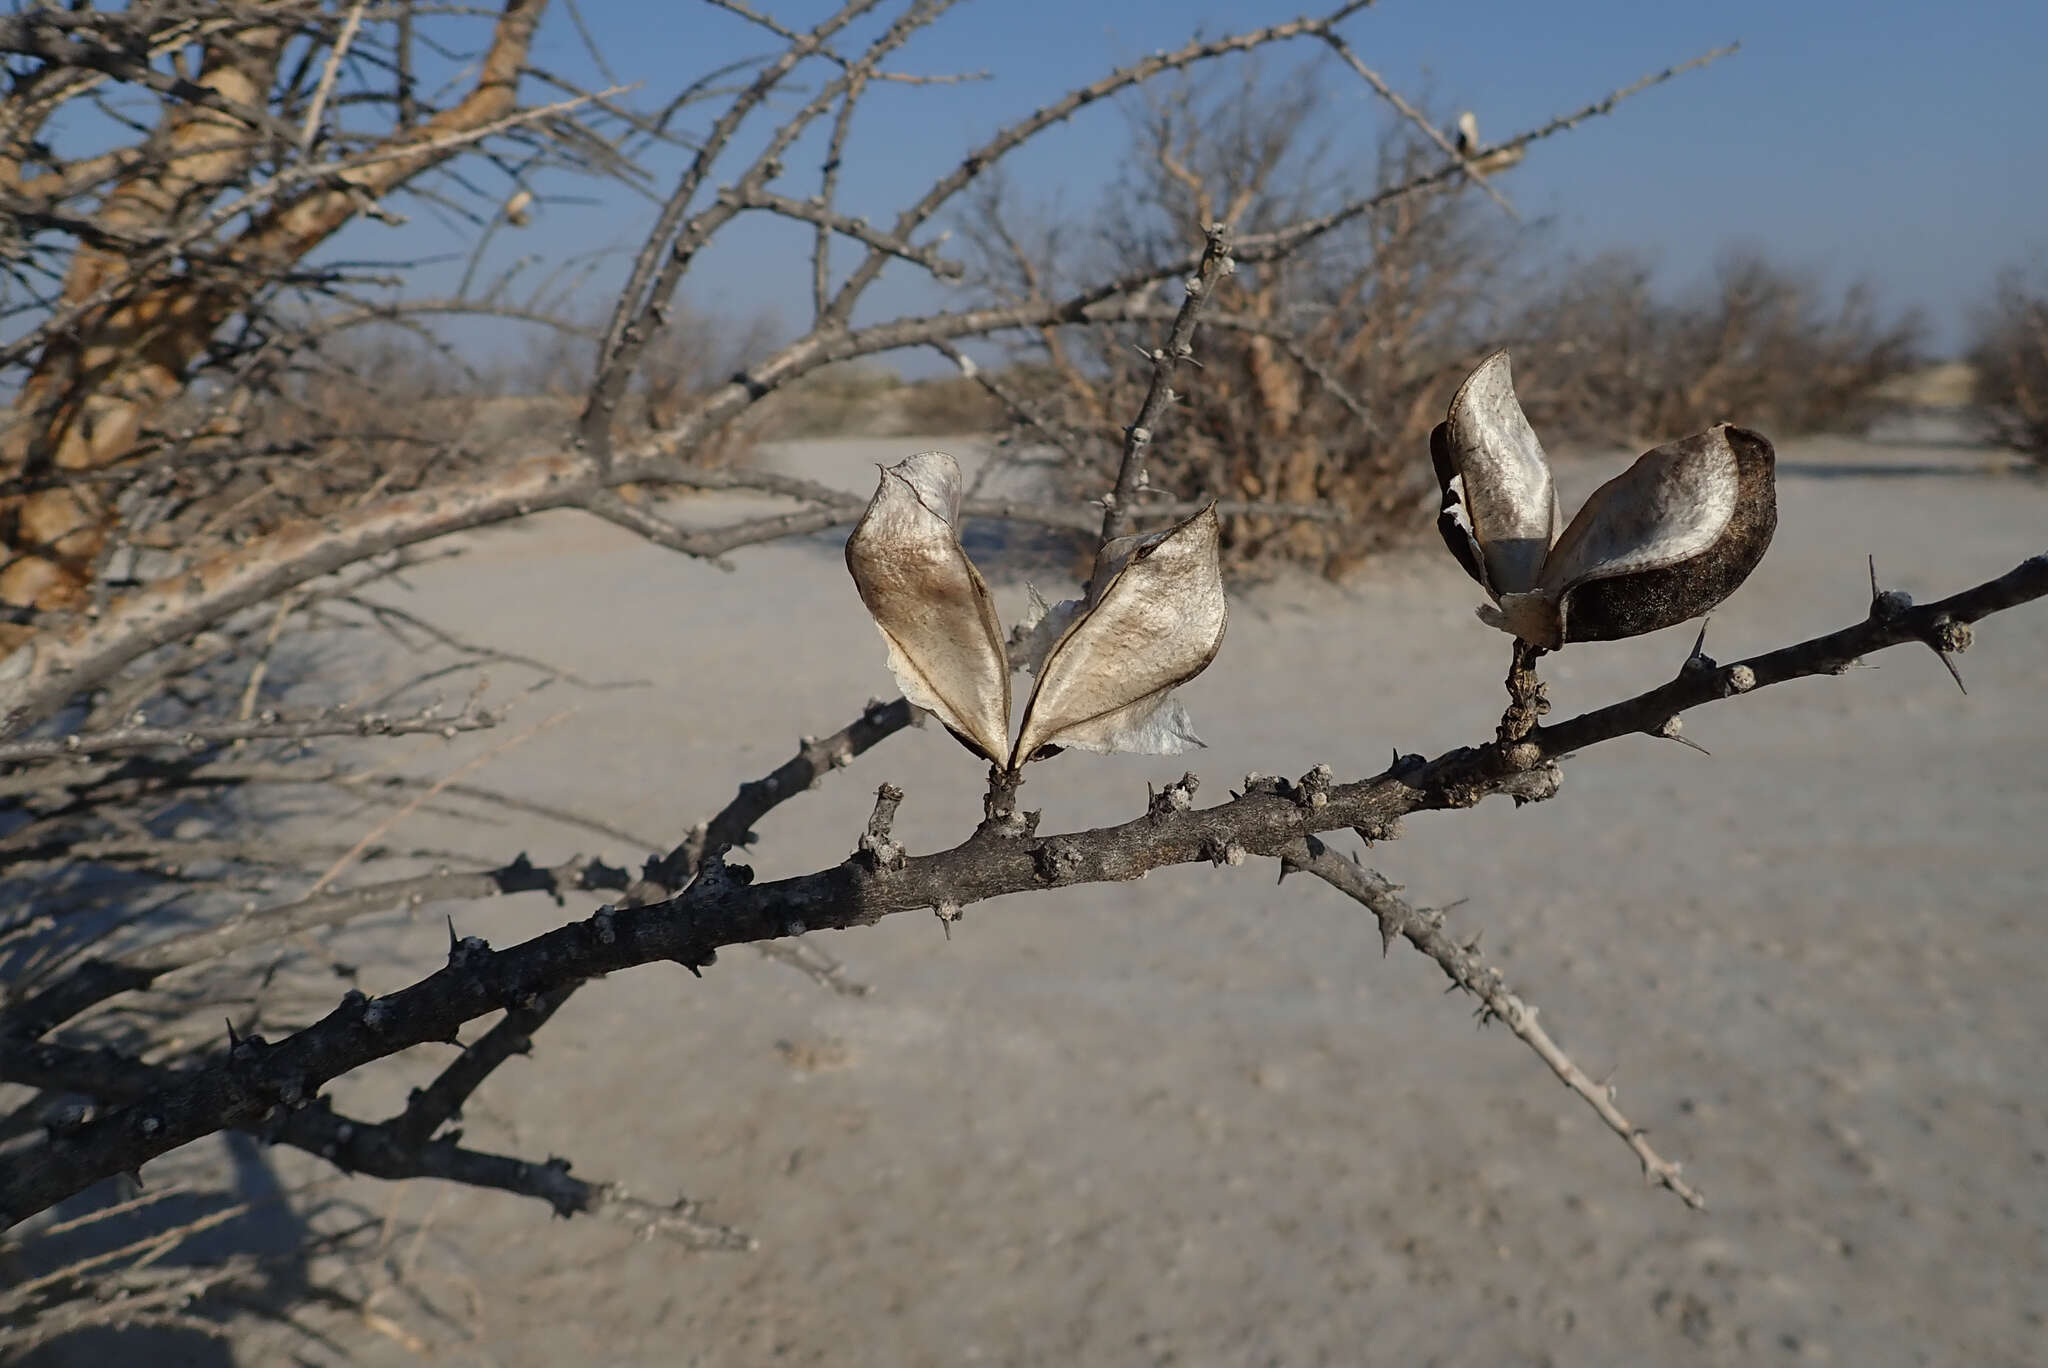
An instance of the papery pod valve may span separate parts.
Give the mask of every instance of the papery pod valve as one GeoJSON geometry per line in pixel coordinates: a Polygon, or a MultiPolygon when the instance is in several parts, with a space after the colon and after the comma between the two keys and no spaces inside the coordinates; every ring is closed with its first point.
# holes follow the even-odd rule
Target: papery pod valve
{"type": "Polygon", "coordinates": [[[909,702],[932,713],[971,750],[1010,770],[1062,749],[1169,754],[1202,744],[1172,690],[1204,670],[1219,649],[1228,620],[1219,560],[1220,527],[1212,507],[1163,532],[1115,540],[1101,549],[1087,597],[1044,610],[1026,635],[1024,667],[1038,675],[1014,746],[1007,743],[1010,663],[989,590],[958,539],[960,472],[951,455],[925,451],[883,471],[875,494],[846,545],[848,569],[887,646],[889,667],[909,702]]]}
{"type": "Polygon", "coordinates": [[[1164,532],[1112,541],[1099,552],[1088,599],[1049,610],[1046,621],[1064,625],[1032,666],[1039,679],[1026,708],[1012,760],[1013,769],[1049,748],[1076,748],[1103,753],[1175,754],[1202,744],[1173,690],[1204,670],[1219,651],[1229,619],[1220,568],[1220,524],[1212,506],[1164,532]]]}
{"type": "Polygon", "coordinates": [[[1008,754],[1009,667],[1002,643],[1002,631],[987,585],[961,546],[957,531],[961,481],[958,465],[948,453],[930,450],[883,470],[876,492],[845,546],[846,562],[859,593],[887,646],[889,667],[908,702],[935,715],[965,746],[1000,765],[1008,754]]]}
{"type": "Polygon", "coordinates": [[[1554,650],[1571,641],[1612,640],[1654,631],[1704,614],[1733,593],[1760,562],[1776,529],[1775,454],[1767,438],[1729,423],[1656,447],[1594,492],[1560,536],[1556,534],[1557,508],[1546,458],[1514,394],[1506,351],[1489,355],[1458,390],[1445,422],[1432,433],[1432,455],[1444,497],[1438,529],[1460,563],[1494,601],[1478,610],[1482,619],[1532,645],[1554,650]]]}

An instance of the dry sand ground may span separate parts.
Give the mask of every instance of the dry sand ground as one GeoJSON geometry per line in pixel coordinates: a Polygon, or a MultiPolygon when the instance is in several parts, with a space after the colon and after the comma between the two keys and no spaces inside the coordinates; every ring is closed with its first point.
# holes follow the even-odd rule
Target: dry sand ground
{"type": "MultiPolygon", "coordinates": [[[[413,1291],[379,1301],[403,1334],[312,1312],[325,1344],[252,1328],[234,1362],[553,1364],[2028,1364],[2048,1353],[2048,927],[2048,613],[2039,604],[1981,626],[1961,697],[1930,653],[1902,648],[1843,678],[1799,682],[1693,714],[1687,728],[1714,756],[1643,738],[1604,745],[1573,762],[1555,802],[1420,817],[1370,861],[1475,932],[1561,1040],[1708,1193],[1704,1216],[1642,1185],[1629,1153],[1503,1029],[1474,1030],[1470,1003],[1342,897],[1257,864],[973,906],[948,941],[926,915],[821,938],[874,993],[846,999],[742,950],[703,977],[655,965],[591,986],[486,1090],[466,1121],[473,1143],[575,1157],[578,1171],[660,1197],[686,1191],[761,1240],[754,1255],[695,1255],[493,1194],[357,1183],[358,1196],[428,1226],[408,1257],[413,1291]]],[[[649,688],[578,696],[558,688],[522,706],[525,723],[575,703],[580,713],[495,760],[482,779],[667,838],[889,687],[880,649],[829,538],[744,552],[732,577],[586,521],[554,517],[474,539],[472,555],[421,575],[407,605],[497,644],[649,688]]],[[[1224,654],[1187,696],[1212,749],[1191,758],[1213,800],[1248,771],[1374,773],[1394,748],[1430,753],[1491,734],[1507,644],[1472,618],[1475,590],[1441,553],[1398,558],[1351,589],[1290,581],[1238,598],[1224,654]]],[[[1845,624],[1864,611],[1867,551],[1891,584],[1927,597],[1972,584],[2048,547],[2048,486],[1973,469],[1983,452],[1815,441],[1786,450],[1778,543],[1752,582],[1715,617],[1708,649],[1727,660],[1845,624]]],[[[981,773],[935,728],[901,736],[766,821],[751,861],[765,878],[842,859],[884,779],[908,790],[897,834],[916,850],[953,843],[971,828],[981,773]]],[[[1034,768],[1024,795],[1050,832],[1128,818],[1176,761],[1074,754],[1034,768]]],[[[1691,643],[1684,628],[1633,643],[1576,647],[1547,664],[1553,699],[1566,715],[1667,678],[1691,643]]],[[[813,443],[778,459],[853,488],[912,443],[813,443]]],[[[454,910],[459,927],[503,945],[582,912],[524,899],[454,910]]],[[[436,965],[446,942],[437,916],[370,959],[363,986],[387,990],[436,965]]],[[[549,822],[511,818],[475,845],[547,861],[593,846],[549,822]]],[[[338,1095],[376,1112],[409,1082],[388,1076],[338,1095]]],[[[1586,463],[1565,474],[1572,500],[1613,467],[1586,463]]],[[[998,601],[1014,615],[1023,589],[999,570],[998,601]]],[[[422,773],[455,763],[445,749],[420,752],[422,773]]]]}

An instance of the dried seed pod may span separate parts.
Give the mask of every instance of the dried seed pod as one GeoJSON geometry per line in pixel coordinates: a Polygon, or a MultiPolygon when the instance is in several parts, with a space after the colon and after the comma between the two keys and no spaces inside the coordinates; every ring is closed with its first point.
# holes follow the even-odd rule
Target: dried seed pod
{"type": "Polygon", "coordinates": [[[1063,605],[1050,611],[1071,616],[1044,656],[1010,762],[1013,769],[1051,749],[1070,747],[1104,753],[1174,754],[1201,743],[1172,690],[1204,670],[1219,650],[1228,620],[1218,555],[1220,527],[1213,507],[1164,532],[1112,542],[1099,553],[1089,599],[1074,608],[1063,605]]]}
{"type": "Polygon", "coordinates": [[[988,588],[962,547],[957,532],[961,472],[952,456],[930,450],[883,470],[876,493],[846,544],[846,563],[862,598],[888,646],[888,665],[909,703],[933,713],[961,742],[998,765],[1006,758],[1010,704],[1009,673],[1000,626],[988,588]]]}
{"type": "Polygon", "coordinates": [[[1493,597],[1532,590],[1562,521],[1545,454],[1514,393],[1508,352],[1500,349],[1483,360],[1454,394],[1447,418],[1431,435],[1432,457],[1444,500],[1437,527],[1460,565],[1493,597]]]}
{"type": "Polygon", "coordinates": [[[1648,451],[1625,471],[1594,492],[1550,552],[1538,588],[1555,606],[1555,640],[1562,642],[1622,639],[1674,625],[1710,611],[1743,583],[1764,555],[1776,530],[1775,453],[1769,440],[1748,429],[1723,424],[1648,451]]]}
{"type": "Polygon", "coordinates": [[[1507,352],[1488,356],[1457,391],[1446,420],[1432,432],[1432,458],[1444,496],[1438,528],[1458,561],[1495,602],[1478,609],[1481,619],[1534,645],[1555,649],[1570,641],[1609,640],[1646,633],[1705,613],[1741,585],[1767,549],[1776,526],[1775,459],[1770,443],[1758,434],[1725,424],[1654,449],[1595,493],[1559,537],[1557,501],[1542,448],[1514,394],[1507,352]]]}

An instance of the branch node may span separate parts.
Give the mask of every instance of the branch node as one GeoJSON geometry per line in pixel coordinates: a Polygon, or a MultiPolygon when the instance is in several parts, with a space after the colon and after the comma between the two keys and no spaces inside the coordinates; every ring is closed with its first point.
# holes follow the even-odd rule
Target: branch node
{"type": "Polygon", "coordinates": [[[1925,641],[1942,662],[1962,692],[1967,695],[1968,691],[1953,657],[1969,648],[1973,641],[1973,630],[1969,623],[1944,615],[1936,618],[1930,626],[1925,641]]]}
{"type": "Polygon", "coordinates": [[[1083,856],[1074,843],[1063,837],[1052,837],[1036,845],[1031,853],[1039,879],[1049,884],[1059,884],[1072,878],[1083,864],[1083,856]]]}
{"type": "Polygon", "coordinates": [[[886,782],[878,787],[873,812],[859,842],[858,857],[871,872],[878,874],[900,870],[906,861],[905,849],[889,836],[898,807],[905,797],[904,791],[886,782]]]}
{"type": "Polygon", "coordinates": [[[1334,783],[1334,771],[1327,763],[1319,763],[1301,777],[1295,786],[1297,803],[1307,810],[1316,810],[1328,806],[1330,791],[1334,783]]]}
{"type": "Polygon", "coordinates": [[[1402,823],[1399,816],[1385,819],[1370,819],[1354,826],[1353,830],[1369,848],[1379,841],[1391,841],[1399,838],[1402,833],[1402,823]]]}
{"type": "Polygon", "coordinates": [[[452,968],[460,968],[472,965],[490,954],[491,947],[484,938],[466,935],[458,940],[454,937],[451,917],[450,922],[451,940],[447,964],[452,968]]]}
{"type": "Polygon", "coordinates": [[[1869,615],[1874,622],[1890,622],[1912,608],[1913,600],[1910,594],[1900,591],[1887,591],[1880,588],[1873,555],[1869,559],[1869,569],[1871,596],[1869,615]]]}
{"type": "Polygon", "coordinates": [[[1225,866],[1236,867],[1241,866],[1249,856],[1243,845],[1235,841],[1218,841],[1210,839],[1204,841],[1202,848],[1203,857],[1209,859],[1214,866],[1221,867],[1225,866]]]}
{"type": "Polygon", "coordinates": [[[1286,781],[1278,776],[1268,776],[1255,772],[1248,772],[1244,779],[1241,797],[1256,794],[1271,796],[1278,796],[1289,790],[1286,781]]]}
{"type": "Polygon", "coordinates": [[[1193,795],[1200,782],[1195,774],[1187,772],[1178,780],[1155,792],[1148,783],[1148,799],[1147,816],[1155,826],[1175,814],[1190,811],[1193,807],[1193,795]]]}
{"type": "Polygon", "coordinates": [[[1681,666],[1681,677],[1709,673],[1718,668],[1717,662],[1711,657],[1705,654],[1703,648],[1708,625],[1708,621],[1703,621],[1695,641],[1688,656],[1681,666]]]}
{"type": "Polygon", "coordinates": [[[1683,735],[1681,718],[1674,715],[1665,718],[1651,734],[1659,738],[1675,741],[1699,752],[1704,755],[1711,755],[1711,751],[1698,743],[1683,735]]]}
{"type": "Polygon", "coordinates": [[[55,1146],[84,1130],[94,1119],[97,1113],[93,1105],[86,1102],[73,1100],[59,1103],[46,1110],[42,1116],[42,1128],[48,1141],[55,1146]]]}

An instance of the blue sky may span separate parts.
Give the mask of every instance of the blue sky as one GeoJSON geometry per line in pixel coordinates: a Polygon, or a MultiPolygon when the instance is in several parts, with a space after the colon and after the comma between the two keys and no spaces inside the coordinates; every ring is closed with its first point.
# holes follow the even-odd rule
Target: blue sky
{"type": "MultiPolygon", "coordinates": [[[[1542,145],[1503,183],[1529,220],[1545,221],[1548,246],[1583,256],[1624,244],[1652,253],[1671,282],[1696,279],[1728,245],[1761,244],[1781,259],[1875,282],[1887,304],[1925,309],[1941,347],[1955,343],[1968,305],[2001,266],[2048,252],[2048,9],[2043,0],[1926,5],[1877,0],[1734,0],[1713,4],[1386,0],[1345,24],[1352,45],[1399,88],[1428,93],[1439,109],[1474,108],[1487,135],[1497,138],[1707,49],[1740,39],[1742,52],[1640,97],[1612,116],[1542,145]]],[[[990,80],[949,88],[883,87],[863,111],[845,177],[847,208],[881,215],[1005,120],[1144,52],[1180,43],[1195,28],[1216,34],[1298,15],[1304,0],[981,0],[963,5],[911,44],[891,65],[904,72],[990,71],[990,80]]],[[[723,61],[765,52],[771,41],[732,16],[685,0],[584,0],[584,17],[620,81],[641,82],[644,103],[723,61]]],[[[694,299],[717,311],[804,320],[809,246],[801,235],[754,222],[703,264],[694,299]]],[[[533,227],[504,237],[503,257],[531,253],[544,261],[611,246],[622,250],[590,283],[594,308],[653,218],[654,205],[618,189],[598,187],[595,205],[546,204],[533,227]]],[[[1116,111],[1098,108],[1013,163],[1012,180],[1025,195],[1085,207],[1114,170],[1126,136],[1116,111]]],[[[566,9],[551,9],[535,55],[544,66],[596,79],[566,9]]],[[[406,229],[351,232],[348,247],[408,253],[453,245],[427,218],[406,229]]],[[[1381,113],[1362,84],[1331,67],[1337,110],[1356,109],[1362,152],[1381,113]]],[[[877,315],[929,302],[915,283],[899,278],[879,293],[877,315]]],[[[789,24],[807,24],[831,8],[824,0],[783,0],[763,6],[789,24]]],[[[816,148],[790,158],[806,193],[816,148]]],[[[1315,54],[1300,44],[1267,60],[1274,69],[1315,54]]],[[[649,163],[664,182],[682,165],[679,152],[649,163]]]]}

